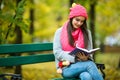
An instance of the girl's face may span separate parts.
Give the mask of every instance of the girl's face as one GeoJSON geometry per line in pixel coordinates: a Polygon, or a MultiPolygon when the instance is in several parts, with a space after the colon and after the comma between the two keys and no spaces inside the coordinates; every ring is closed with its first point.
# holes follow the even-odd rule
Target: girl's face
{"type": "Polygon", "coordinates": [[[83,25],[84,21],[85,21],[85,17],[81,16],[76,16],[78,17],[74,17],[72,21],[72,23],[73,27],[77,29],[78,28],[83,25]]]}

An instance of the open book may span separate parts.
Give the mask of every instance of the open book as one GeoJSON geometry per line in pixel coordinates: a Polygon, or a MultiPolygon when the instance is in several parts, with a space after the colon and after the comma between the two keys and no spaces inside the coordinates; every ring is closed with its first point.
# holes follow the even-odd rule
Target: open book
{"type": "Polygon", "coordinates": [[[91,54],[95,52],[101,48],[97,48],[89,50],[82,48],[76,47],[78,48],[75,48],[72,52],[71,50],[70,55],[76,55],[76,53],[81,52],[82,52],[86,55],[91,54]]]}

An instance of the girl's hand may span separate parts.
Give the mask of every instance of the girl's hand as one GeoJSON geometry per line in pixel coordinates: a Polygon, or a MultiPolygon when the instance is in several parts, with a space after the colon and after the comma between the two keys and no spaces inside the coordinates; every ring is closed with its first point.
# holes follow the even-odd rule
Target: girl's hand
{"type": "Polygon", "coordinates": [[[68,61],[63,61],[63,63],[61,63],[65,66],[71,65],[70,64],[70,62],[68,61]]]}
{"type": "Polygon", "coordinates": [[[62,69],[60,68],[58,68],[57,71],[57,73],[61,74],[62,73],[62,69]]]}
{"type": "Polygon", "coordinates": [[[77,56],[79,62],[79,60],[85,61],[88,60],[89,56],[88,54],[87,56],[82,52],[83,53],[78,52],[76,56],[77,56]]]}

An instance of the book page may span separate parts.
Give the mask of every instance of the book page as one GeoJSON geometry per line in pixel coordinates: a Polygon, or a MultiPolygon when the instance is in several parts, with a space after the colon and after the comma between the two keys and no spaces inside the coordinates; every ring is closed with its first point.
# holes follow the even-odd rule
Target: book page
{"type": "Polygon", "coordinates": [[[89,52],[93,52],[99,50],[101,48],[97,48],[89,50],[89,52]]]}
{"type": "Polygon", "coordinates": [[[88,53],[94,52],[100,49],[101,48],[97,48],[89,50],[82,48],[76,47],[79,49],[88,53]]]}

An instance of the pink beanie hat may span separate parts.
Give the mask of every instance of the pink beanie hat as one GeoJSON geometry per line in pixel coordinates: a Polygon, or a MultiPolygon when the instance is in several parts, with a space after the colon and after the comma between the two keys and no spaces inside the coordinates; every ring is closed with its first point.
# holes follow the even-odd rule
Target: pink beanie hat
{"type": "Polygon", "coordinates": [[[88,17],[87,12],[85,8],[86,7],[81,6],[83,5],[73,3],[72,7],[70,9],[69,19],[77,16],[82,16],[86,18],[87,20],[88,17]]]}

